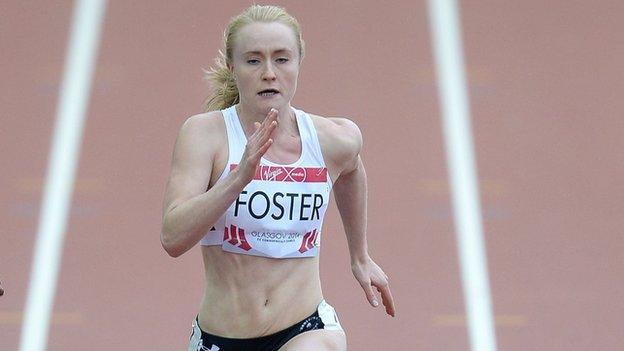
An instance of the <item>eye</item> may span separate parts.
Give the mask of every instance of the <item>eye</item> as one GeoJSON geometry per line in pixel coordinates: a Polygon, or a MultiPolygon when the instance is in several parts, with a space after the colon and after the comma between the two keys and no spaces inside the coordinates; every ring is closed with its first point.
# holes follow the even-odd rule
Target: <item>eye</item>
{"type": "Polygon", "coordinates": [[[256,59],[248,59],[247,62],[248,64],[255,65],[260,63],[260,60],[256,59]]]}
{"type": "Polygon", "coordinates": [[[281,57],[283,58],[278,58],[277,57],[276,62],[281,63],[285,63],[289,61],[289,59],[287,58],[281,57]]]}

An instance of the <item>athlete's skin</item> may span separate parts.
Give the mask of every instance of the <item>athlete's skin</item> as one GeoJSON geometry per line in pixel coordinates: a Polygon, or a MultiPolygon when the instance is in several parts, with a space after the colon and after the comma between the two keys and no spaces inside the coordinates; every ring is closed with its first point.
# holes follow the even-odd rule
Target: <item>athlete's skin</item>
{"type": "MultiPolygon", "coordinates": [[[[174,150],[171,172],[165,193],[161,240],[164,249],[175,258],[194,247],[252,179],[261,157],[284,165],[298,160],[302,148],[299,132],[290,103],[295,91],[301,62],[294,33],[288,26],[277,22],[249,24],[241,28],[236,38],[231,66],[239,88],[240,102],[236,108],[248,141],[240,165],[223,180],[216,183],[227,163],[228,155],[226,130],[221,113],[217,111],[192,116],[181,127],[174,150]],[[266,97],[257,93],[268,88],[278,89],[279,93],[266,97]]],[[[206,286],[199,314],[199,327],[210,333],[231,338],[251,338],[274,333],[297,323],[312,313],[323,298],[319,275],[319,258],[276,259],[225,252],[218,246],[201,246],[205,270],[206,286]]],[[[343,118],[328,118],[312,115],[326,165],[332,180],[335,197],[347,236],[353,274],[362,287],[370,304],[374,306],[378,302],[372,287],[379,291],[386,313],[394,317],[395,309],[386,274],[369,256],[366,240],[366,174],[359,155],[362,145],[361,133],[355,123],[343,118]]],[[[346,337],[343,331],[316,330],[299,334],[279,350],[346,350],[346,337]]]]}

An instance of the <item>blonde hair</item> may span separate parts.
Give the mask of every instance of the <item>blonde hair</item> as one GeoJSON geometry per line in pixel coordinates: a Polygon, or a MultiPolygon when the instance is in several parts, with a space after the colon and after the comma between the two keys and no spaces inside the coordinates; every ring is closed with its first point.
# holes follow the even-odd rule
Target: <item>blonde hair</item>
{"type": "Polygon", "coordinates": [[[304,43],[298,21],[282,7],[267,5],[252,5],[231,20],[228,26],[224,32],[224,45],[225,53],[219,49],[219,55],[215,60],[215,66],[206,71],[206,79],[209,83],[211,93],[205,101],[204,106],[205,111],[221,110],[236,104],[239,102],[239,92],[232,72],[228,66],[232,61],[234,41],[239,30],[245,25],[256,22],[278,22],[289,26],[294,32],[298,47],[299,53],[299,60],[303,59],[304,53],[304,43]]]}

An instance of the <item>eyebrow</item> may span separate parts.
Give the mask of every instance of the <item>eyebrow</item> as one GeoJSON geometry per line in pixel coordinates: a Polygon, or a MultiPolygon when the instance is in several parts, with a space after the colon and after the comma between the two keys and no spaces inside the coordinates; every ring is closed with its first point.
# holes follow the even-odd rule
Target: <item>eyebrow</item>
{"type": "MultiPolygon", "coordinates": [[[[275,50],[271,53],[277,54],[288,53],[292,53],[292,50],[285,48],[282,48],[275,50]]],[[[264,52],[256,50],[252,50],[244,53],[244,55],[262,55],[264,52]]]]}

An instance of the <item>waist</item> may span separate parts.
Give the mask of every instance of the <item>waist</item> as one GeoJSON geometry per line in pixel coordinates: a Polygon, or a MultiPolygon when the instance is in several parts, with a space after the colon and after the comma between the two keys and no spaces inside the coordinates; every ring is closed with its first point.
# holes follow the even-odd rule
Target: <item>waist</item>
{"type": "Polygon", "coordinates": [[[198,318],[200,327],[207,332],[217,335],[234,338],[247,338],[268,335],[288,327],[301,320],[314,311],[322,299],[318,265],[318,257],[293,259],[276,259],[236,254],[222,251],[220,247],[202,247],[206,278],[206,286],[198,318]]]}

